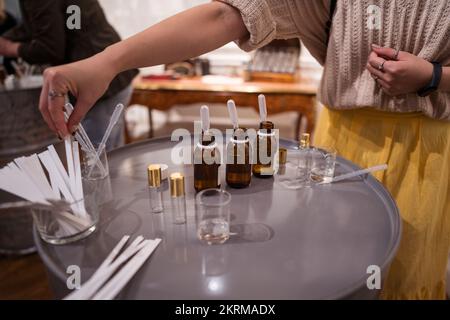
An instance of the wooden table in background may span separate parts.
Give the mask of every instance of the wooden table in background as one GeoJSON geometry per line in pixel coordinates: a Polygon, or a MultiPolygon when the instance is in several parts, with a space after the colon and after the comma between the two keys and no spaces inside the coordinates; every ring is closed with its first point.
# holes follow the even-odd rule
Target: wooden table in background
{"type": "MultiPolygon", "coordinates": [[[[134,84],[134,92],[130,104],[138,104],[146,106],[150,109],[165,111],[176,105],[199,103],[225,103],[232,98],[238,106],[251,106],[258,112],[258,95],[263,93],[266,97],[269,115],[289,111],[295,111],[298,115],[296,128],[297,138],[300,134],[301,119],[305,117],[307,121],[306,132],[313,133],[315,123],[315,100],[318,84],[308,79],[302,79],[298,82],[294,83],[250,82],[241,81],[240,78],[216,78],[210,82],[205,77],[176,80],[153,80],[137,79],[134,84]]],[[[153,125],[151,112],[149,112],[150,118],[150,125],[149,138],[153,137],[153,125]]]]}

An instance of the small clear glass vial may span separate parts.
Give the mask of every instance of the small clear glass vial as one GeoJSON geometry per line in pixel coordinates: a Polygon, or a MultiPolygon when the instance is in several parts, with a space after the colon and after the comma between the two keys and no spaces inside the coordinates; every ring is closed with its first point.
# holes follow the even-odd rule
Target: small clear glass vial
{"type": "Polygon", "coordinates": [[[311,153],[312,149],[310,145],[310,134],[304,133],[301,137],[299,144],[298,160],[297,169],[297,180],[302,183],[308,184],[310,179],[311,165],[311,153]]]}
{"type": "Polygon", "coordinates": [[[250,150],[250,141],[245,129],[239,128],[234,131],[233,136],[227,146],[226,183],[233,188],[245,188],[249,186],[251,182],[252,170],[250,150]]]}
{"type": "Polygon", "coordinates": [[[170,187],[172,208],[173,220],[173,224],[186,224],[186,210],[185,187],[185,178],[183,174],[179,173],[174,173],[170,175],[170,187]]]}
{"type": "Polygon", "coordinates": [[[161,165],[148,165],[148,183],[149,189],[150,207],[152,213],[161,213],[163,210],[162,192],[161,187],[161,165]]]}

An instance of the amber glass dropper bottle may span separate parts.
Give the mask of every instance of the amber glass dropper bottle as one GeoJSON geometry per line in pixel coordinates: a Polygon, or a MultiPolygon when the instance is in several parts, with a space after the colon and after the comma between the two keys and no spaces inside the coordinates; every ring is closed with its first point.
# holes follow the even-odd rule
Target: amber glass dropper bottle
{"type": "Polygon", "coordinates": [[[226,181],[229,186],[233,188],[245,188],[249,186],[251,181],[252,169],[250,158],[250,142],[245,129],[239,128],[236,106],[233,100],[229,100],[227,106],[233,126],[234,133],[230,141],[227,145],[227,152],[226,177],[226,181]]]}
{"type": "Polygon", "coordinates": [[[256,162],[253,166],[253,173],[256,177],[263,178],[269,178],[273,177],[275,171],[274,168],[274,158],[278,147],[275,135],[274,124],[267,120],[267,112],[266,103],[264,95],[259,95],[258,99],[260,114],[260,124],[256,139],[256,162]]]}
{"type": "Polygon", "coordinates": [[[209,108],[206,106],[202,106],[201,109],[202,135],[194,150],[194,187],[197,192],[211,188],[220,188],[219,176],[220,158],[220,153],[214,137],[210,132],[209,108]]]}

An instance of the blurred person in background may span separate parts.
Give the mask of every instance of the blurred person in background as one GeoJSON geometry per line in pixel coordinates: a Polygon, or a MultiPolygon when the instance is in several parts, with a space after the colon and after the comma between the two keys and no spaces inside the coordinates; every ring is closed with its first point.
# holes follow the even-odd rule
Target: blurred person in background
{"type": "MultiPolygon", "coordinates": [[[[19,0],[23,20],[21,24],[3,34],[0,38],[0,56],[12,58],[21,58],[26,62],[30,64],[55,66],[81,60],[92,56],[102,51],[107,47],[121,40],[117,32],[108,22],[100,5],[97,0],[19,0]],[[80,28],[68,28],[66,23],[71,14],[67,14],[67,8],[72,5],[80,7],[80,28]]],[[[105,131],[115,106],[120,103],[126,106],[129,102],[132,92],[131,82],[138,72],[134,69],[120,73],[114,77],[106,91],[96,101],[95,105],[87,114],[82,123],[91,139],[95,143],[99,143],[105,131]]],[[[123,144],[124,118],[122,117],[112,133],[107,145],[108,151],[123,144]]],[[[73,96],[70,96],[71,103],[77,103],[73,96]]],[[[53,99],[65,99],[57,96],[53,99]]]]}
{"type": "Polygon", "coordinates": [[[16,21],[14,17],[7,11],[4,0],[0,0],[0,35],[12,28],[16,25],[16,21]]]}
{"type": "MultiPolygon", "coordinates": [[[[16,26],[17,22],[14,16],[10,13],[4,0],[0,0],[0,36],[9,30],[16,26]]],[[[8,74],[12,74],[14,73],[14,69],[11,64],[11,60],[15,58],[8,58],[4,59],[1,55],[0,57],[0,64],[3,64],[5,69],[8,74]]]]}

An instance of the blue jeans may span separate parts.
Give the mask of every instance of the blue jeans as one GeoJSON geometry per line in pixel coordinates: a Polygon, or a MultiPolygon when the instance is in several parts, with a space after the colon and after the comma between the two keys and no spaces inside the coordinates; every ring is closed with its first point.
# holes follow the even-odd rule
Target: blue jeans
{"type": "MultiPolygon", "coordinates": [[[[133,91],[132,85],[129,86],[115,95],[107,99],[97,102],[94,106],[88,113],[82,122],[83,125],[92,142],[98,145],[101,141],[106,130],[112,114],[116,105],[120,103],[127,107],[133,91]]],[[[107,152],[124,144],[124,134],[125,118],[123,114],[122,117],[112,131],[106,145],[107,152]]]]}

